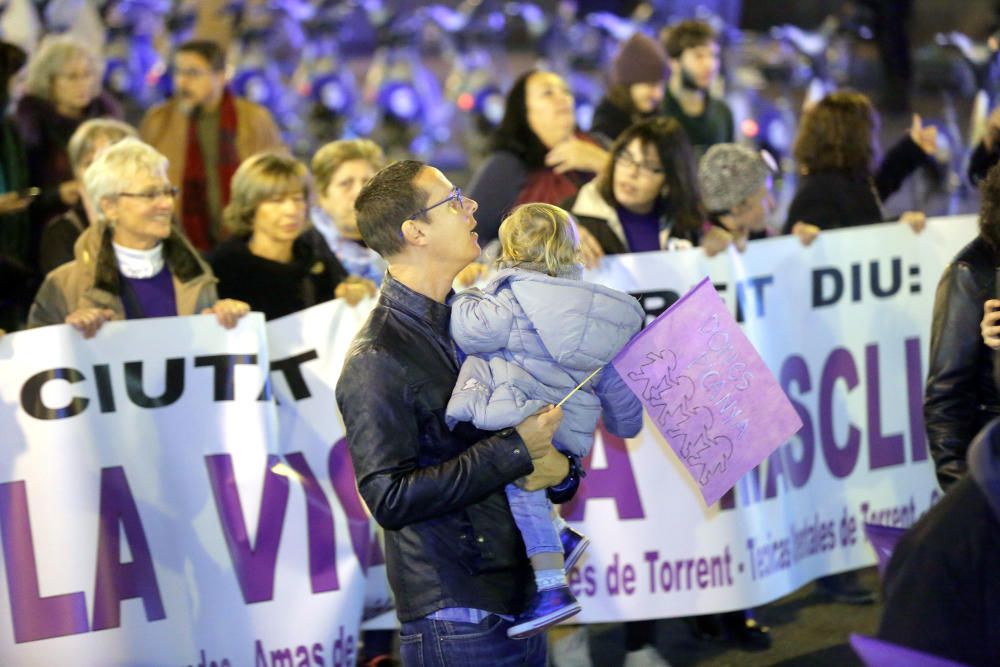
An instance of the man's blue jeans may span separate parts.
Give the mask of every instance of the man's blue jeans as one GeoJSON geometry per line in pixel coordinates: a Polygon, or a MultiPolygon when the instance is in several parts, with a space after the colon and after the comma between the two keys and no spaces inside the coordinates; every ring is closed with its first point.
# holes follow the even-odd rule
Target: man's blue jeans
{"type": "Polygon", "coordinates": [[[514,640],[507,637],[507,630],[514,624],[492,613],[479,624],[429,619],[424,619],[403,623],[400,630],[400,651],[404,667],[477,667],[481,665],[500,667],[546,667],[546,645],[545,632],[524,640],[514,640]]]}

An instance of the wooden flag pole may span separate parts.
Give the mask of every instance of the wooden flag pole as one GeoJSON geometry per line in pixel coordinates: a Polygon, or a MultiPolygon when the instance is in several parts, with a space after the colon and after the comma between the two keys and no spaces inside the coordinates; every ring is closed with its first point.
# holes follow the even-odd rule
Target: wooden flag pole
{"type": "Polygon", "coordinates": [[[598,373],[602,370],[603,366],[595,370],[564,397],[555,407],[560,407],[576,392],[580,389],[598,373]]]}

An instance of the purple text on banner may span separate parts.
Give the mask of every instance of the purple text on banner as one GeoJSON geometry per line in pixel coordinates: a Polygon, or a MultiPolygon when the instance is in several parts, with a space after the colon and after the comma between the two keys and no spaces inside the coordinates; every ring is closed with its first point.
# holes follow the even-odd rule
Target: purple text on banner
{"type": "Polygon", "coordinates": [[[706,277],[627,344],[611,363],[637,397],[694,480],[708,506],[714,503],[742,477],[799,430],[803,424],[787,397],[706,277]]]}

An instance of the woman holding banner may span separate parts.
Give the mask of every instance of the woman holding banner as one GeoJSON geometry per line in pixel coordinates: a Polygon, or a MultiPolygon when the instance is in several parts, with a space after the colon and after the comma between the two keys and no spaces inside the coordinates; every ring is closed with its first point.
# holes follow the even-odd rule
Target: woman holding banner
{"type": "Polygon", "coordinates": [[[304,164],[285,154],[267,152],[251,156],[240,165],[232,179],[231,199],[224,212],[224,222],[234,234],[216,249],[211,258],[212,267],[219,280],[220,295],[244,300],[270,320],[343,296],[351,305],[375,292],[374,282],[358,278],[349,279],[346,271],[318,231],[307,223],[312,178],[304,164]]]}
{"type": "Polygon", "coordinates": [[[29,314],[28,327],[65,323],[72,325],[89,338],[108,320],[213,313],[225,328],[232,328],[250,308],[246,303],[228,299],[218,300],[214,277],[209,267],[173,225],[174,198],[177,191],[167,179],[167,159],[151,147],[134,138],[127,138],[101,152],[84,174],[84,187],[97,208],[98,220],[81,234],[74,248],[75,260],[50,272],[37,294],[29,314]]]}
{"type": "MultiPolygon", "coordinates": [[[[671,118],[653,118],[636,123],[625,130],[611,148],[611,154],[597,178],[581,187],[580,192],[561,204],[578,219],[581,231],[586,230],[596,241],[601,250],[586,263],[594,264],[601,254],[611,254],[685,248],[697,243],[705,215],[698,192],[696,166],[691,146],[678,122],[671,118]]],[[[582,251],[594,253],[581,243],[582,251]]]]}

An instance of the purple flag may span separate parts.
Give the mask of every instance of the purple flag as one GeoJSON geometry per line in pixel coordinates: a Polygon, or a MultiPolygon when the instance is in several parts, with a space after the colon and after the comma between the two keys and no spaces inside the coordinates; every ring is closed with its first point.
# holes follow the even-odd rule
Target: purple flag
{"type": "Polygon", "coordinates": [[[906,531],[905,528],[882,525],[864,522],[864,531],[866,536],[876,552],[877,558],[877,566],[880,577],[884,575],[896,545],[906,531]]]}
{"type": "Polygon", "coordinates": [[[962,663],[956,662],[946,658],[930,654],[875,638],[862,635],[855,633],[851,633],[850,638],[851,645],[866,667],[967,667],[962,663]]]}
{"type": "Polygon", "coordinates": [[[627,344],[611,363],[640,401],[694,480],[708,506],[714,503],[743,476],[803,426],[794,408],[707,278],[703,280],[627,344]]]}

